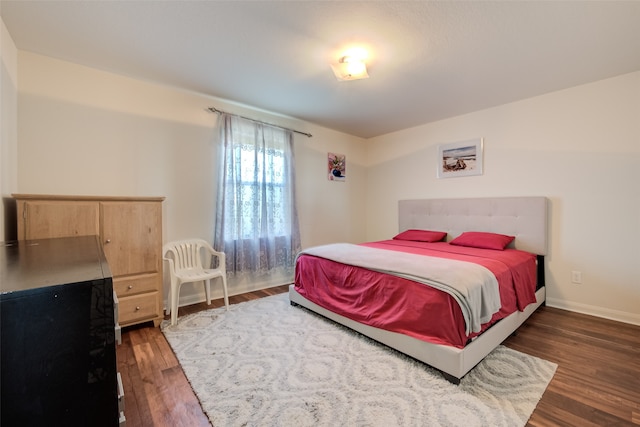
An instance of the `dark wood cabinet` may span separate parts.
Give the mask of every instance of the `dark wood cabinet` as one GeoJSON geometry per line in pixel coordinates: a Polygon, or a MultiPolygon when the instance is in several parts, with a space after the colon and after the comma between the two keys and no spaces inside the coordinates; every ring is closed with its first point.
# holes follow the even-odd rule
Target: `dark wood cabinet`
{"type": "Polygon", "coordinates": [[[0,243],[0,423],[3,427],[18,426],[117,426],[122,418],[118,404],[118,390],[113,287],[112,276],[97,236],[85,236],[0,243]]]}

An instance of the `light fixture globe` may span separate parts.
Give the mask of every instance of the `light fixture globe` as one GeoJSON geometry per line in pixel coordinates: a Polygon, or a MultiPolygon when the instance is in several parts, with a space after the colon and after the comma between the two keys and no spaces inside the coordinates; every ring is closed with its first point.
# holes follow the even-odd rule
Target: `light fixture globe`
{"type": "Polygon", "coordinates": [[[336,78],[341,81],[347,81],[367,78],[369,77],[364,60],[351,56],[344,56],[339,59],[339,62],[331,65],[336,78]]]}

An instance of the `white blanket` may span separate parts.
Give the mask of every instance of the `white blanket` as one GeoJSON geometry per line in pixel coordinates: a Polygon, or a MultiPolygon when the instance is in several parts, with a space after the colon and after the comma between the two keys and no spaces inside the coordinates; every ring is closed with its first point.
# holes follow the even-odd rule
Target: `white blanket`
{"type": "Polygon", "coordinates": [[[341,263],[373,270],[409,279],[433,287],[449,294],[457,301],[461,308],[466,324],[466,333],[479,332],[482,324],[488,322],[501,306],[497,279],[492,272],[483,266],[469,262],[427,256],[344,243],[338,243],[314,247],[305,250],[300,253],[332,260],[341,263]]]}

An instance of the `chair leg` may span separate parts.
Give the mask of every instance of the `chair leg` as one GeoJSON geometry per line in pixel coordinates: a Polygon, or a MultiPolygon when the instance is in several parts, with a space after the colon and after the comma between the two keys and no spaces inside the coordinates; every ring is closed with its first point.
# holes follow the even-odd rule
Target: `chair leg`
{"type": "Polygon", "coordinates": [[[211,304],[211,300],[210,283],[211,279],[207,279],[203,281],[204,283],[206,299],[207,306],[211,304]]]}
{"type": "Polygon", "coordinates": [[[173,293],[174,283],[173,278],[170,283],[169,290],[167,297],[167,306],[165,310],[165,314],[167,315],[171,314],[173,310],[172,309],[173,293]]]}
{"type": "Polygon", "coordinates": [[[178,304],[179,296],[179,292],[181,284],[179,283],[175,285],[172,285],[171,290],[171,325],[177,325],[178,304]]]}
{"type": "Polygon", "coordinates": [[[229,310],[229,303],[227,285],[226,274],[224,274],[220,277],[222,277],[223,285],[223,290],[225,306],[227,311],[229,310]]]}

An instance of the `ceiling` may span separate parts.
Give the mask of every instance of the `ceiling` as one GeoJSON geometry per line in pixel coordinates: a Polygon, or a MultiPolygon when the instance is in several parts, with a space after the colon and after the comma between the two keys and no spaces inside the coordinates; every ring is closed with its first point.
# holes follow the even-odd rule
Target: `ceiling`
{"type": "Polygon", "coordinates": [[[17,48],[140,79],[175,86],[300,119],[360,137],[367,138],[602,79],[640,70],[640,2],[594,1],[362,1],[56,1],[1,1],[0,14],[17,48]],[[329,66],[353,43],[369,48],[369,80],[337,81],[329,66]]]}

